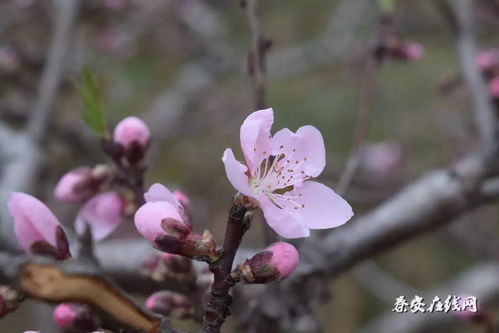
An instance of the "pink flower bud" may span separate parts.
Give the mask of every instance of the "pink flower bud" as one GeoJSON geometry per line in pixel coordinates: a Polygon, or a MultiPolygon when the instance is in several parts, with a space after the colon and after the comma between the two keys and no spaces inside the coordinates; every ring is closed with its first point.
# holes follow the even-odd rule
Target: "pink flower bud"
{"type": "Polygon", "coordinates": [[[490,95],[494,98],[499,98],[499,77],[495,77],[490,81],[488,86],[490,95]]]}
{"type": "Polygon", "coordinates": [[[80,202],[86,199],[88,194],[84,192],[85,186],[88,181],[91,177],[91,169],[88,167],[82,167],[72,170],[67,173],[60,179],[55,188],[54,193],[55,199],[62,202],[75,203],[80,202]]]}
{"type": "Polygon", "coordinates": [[[422,58],[424,54],[424,49],[419,43],[411,42],[407,42],[405,46],[405,52],[408,60],[417,60],[422,58]]]}
{"type": "Polygon", "coordinates": [[[365,149],[362,161],[362,166],[369,174],[369,176],[375,178],[389,176],[401,165],[403,156],[402,148],[400,144],[395,142],[385,141],[387,142],[381,142],[368,144],[365,149]]]}
{"type": "MultiPolygon", "coordinates": [[[[209,232],[201,236],[193,232],[191,226],[185,223],[178,208],[171,203],[166,201],[149,201],[139,208],[136,213],[134,218],[136,227],[140,234],[156,248],[161,251],[190,257],[209,256],[216,256],[216,245],[215,241],[209,232]]],[[[146,196],[146,200],[151,200],[150,196],[146,196]]]]}
{"type": "Polygon", "coordinates": [[[278,242],[269,246],[263,251],[258,253],[237,268],[238,271],[242,280],[247,283],[256,284],[268,283],[284,279],[291,275],[295,270],[299,261],[299,254],[295,247],[288,243],[282,242],[278,242]]]}
{"type": "Polygon", "coordinates": [[[0,318],[4,317],[7,314],[17,309],[23,300],[23,296],[15,289],[9,286],[0,286],[0,318]]]}
{"type": "Polygon", "coordinates": [[[8,209],[10,214],[14,220],[14,229],[19,245],[25,252],[34,254],[49,255],[59,260],[67,259],[70,255],[67,238],[58,220],[46,205],[37,199],[25,193],[13,192],[8,201],[8,209]]]}
{"type": "Polygon", "coordinates": [[[67,173],[60,179],[55,188],[54,193],[56,200],[68,203],[78,203],[86,200],[97,193],[103,187],[111,181],[113,171],[110,167],[103,165],[98,165],[92,169],[88,167],[80,167],[72,170],[67,173]]]}
{"type": "Polygon", "coordinates": [[[83,207],[75,224],[75,229],[78,234],[81,235],[85,233],[87,225],[90,227],[93,239],[99,241],[109,236],[119,225],[123,221],[124,203],[122,197],[116,192],[110,191],[99,194],[88,201],[83,207]]]}
{"type": "Polygon", "coordinates": [[[192,308],[191,303],[187,297],[179,293],[174,292],[164,290],[166,291],[160,291],[153,294],[146,300],[146,307],[152,311],[163,315],[168,316],[175,318],[184,318],[189,316],[192,312],[192,308]]]}
{"type": "Polygon", "coordinates": [[[83,304],[75,303],[64,303],[59,305],[54,309],[53,316],[54,321],[57,327],[63,330],[68,330],[78,332],[88,332],[97,329],[97,324],[92,315],[90,309],[87,305],[83,304]]]}
{"type": "Polygon", "coordinates": [[[132,149],[135,145],[140,147],[140,148],[144,149],[148,146],[150,139],[150,132],[148,128],[143,121],[136,117],[127,117],[119,122],[116,126],[114,130],[113,138],[114,142],[120,145],[126,150],[132,149]]]}
{"type": "Polygon", "coordinates": [[[475,58],[476,63],[478,66],[482,71],[487,72],[497,66],[499,66],[499,49],[488,49],[490,50],[486,50],[478,52],[475,58]]]}

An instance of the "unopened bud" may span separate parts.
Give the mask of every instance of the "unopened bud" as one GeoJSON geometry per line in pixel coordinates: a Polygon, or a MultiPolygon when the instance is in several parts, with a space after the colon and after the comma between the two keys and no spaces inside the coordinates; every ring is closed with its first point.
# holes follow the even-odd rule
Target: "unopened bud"
{"type": "Polygon", "coordinates": [[[66,235],[58,220],[47,206],[37,199],[30,195],[24,193],[16,192],[10,195],[8,202],[8,210],[14,221],[14,230],[20,247],[27,253],[51,256],[58,260],[63,260],[70,257],[69,246],[66,235]]]}
{"type": "Polygon", "coordinates": [[[179,293],[174,292],[164,290],[166,291],[160,291],[153,294],[146,300],[146,307],[152,311],[163,315],[175,318],[184,318],[190,316],[193,312],[191,303],[187,297],[179,293]]]}
{"type": "Polygon", "coordinates": [[[78,332],[82,333],[91,331],[97,329],[97,324],[94,317],[92,315],[89,306],[84,304],[74,303],[64,303],[59,305],[54,309],[53,316],[56,326],[65,331],[78,332]]]}
{"type": "Polygon", "coordinates": [[[120,150],[119,155],[125,156],[127,161],[132,165],[139,163],[143,159],[150,142],[150,131],[143,121],[136,117],[127,117],[119,122],[114,129],[113,137],[113,141],[115,144],[117,149],[120,150]]]}
{"type": "Polygon", "coordinates": [[[291,275],[297,267],[299,260],[299,255],[295,247],[288,243],[282,242],[278,242],[269,246],[263,251],[258,253],[241,265],[240,264],[232,274],[241,278],[245,283],[254,284],[261,284],[268,283],[284,279],[291,275]]]}
{"type": "Polygon", "coordinates": [[[87,200],[105,187],[110,181],[112,177],[112,170],[109,166],[99,165],[92,169],[88,167],[80,167],[72,170],[63,175],[55,187],[54,194],[56,200],[68,203],[78,203],[87,200]]]}
{"type": "Polygon", "coordinates": [[[170,203],[165,201],[155,201],[151,202],[146,202],[143,206],[139,208],[135,215],[135,224],[141,235],[145,238],[160,251],[184,256],[192,258],[213,258],[217,256],[216,247],[216,243],[213,237],[210,233],[206,233],[202,236],[196,234],[188,224],[184,223],[180,214],[176,207],[170,203]]]}

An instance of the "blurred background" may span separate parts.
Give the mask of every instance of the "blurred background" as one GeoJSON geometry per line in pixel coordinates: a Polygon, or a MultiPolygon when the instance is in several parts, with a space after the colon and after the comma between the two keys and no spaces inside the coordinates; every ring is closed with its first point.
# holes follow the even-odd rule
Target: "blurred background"
{"type": "MultiPolygon", "coordinates": [[[[221,157],[225,147],[231,147],[242,158],[239,148],[239,128],[246,116],[254,110],[252,84],[247,72],[247,57],[251,36],[244,11],[237,2],[106,0],[86,0],[69,9],[60,1],[2,0],[0,4],[0,121],[2,127],[9,128],[0,138],[2,148],[17,140],[26,130],[26,124],[40,124],[37,148],[40,154],[33,180],[26,191],[43,199],[69,229],[78,208],[57,203],[53,198],[53,185],[68,170],[81,165],[93,165],[106,160],[97,138],[80,118],[83,106],[73,83],[84,65],[98,77],[108,123],[111,127],[127,115],[136,115],[147,123],[153,134],[147,184],[158,182],[185,192],[193,201],[196,230],[208,228],[220,239],[234,189],[226,179],[221,157]],[[65,24],[67,10],[74,12],[70,34],[62,48],[64,56],[54,61],[61,73],[45,116],[34,120],[31,116],[40,107],[41,79],[57,35],[56,28],[65,24]]],[[[309,123],[320,129],[325,138],[328,165],[319,180],[335,188],[361,136],[363,154],[354,176],[343,193],[358,215],[382,203],[404,186],[431,169],[445,167],[474,148],[479,142],[466,88],[462,81],[457,48],[458,38],[450,0],[418,1],[398,0],[387,13],[372,0],[290,0],[285,3],[277,1],[260,1],[259,12],[262,33],[273,42],[266,58],[267,104],[275,110],[274,130],[284,127],[294,130],[309,123]]],[[[316,309],[325,332],[356,332],[380,315],[392,309],[401,289],[396,284],[381,291],[370,278],[373,270],[415,293],[437,286],[484,259],[497,259],[497,206],[483,208],[436,232],[410,241],[375,258],[376,264],[352,271],[331,282],[332,299],[316,309]]],[[[499,47],[499,3],[494,0],[476,0],[474,4],[474,26],[478,53],[499,47]]],[[[56,331],[50,320],[50,306],[32,303],[0,321],[0,332],[21,332],[26,329],[38,329],[46,333],[56,331]]],[[[482,332],[484,328],[456,319],[450,326],[434,332],[482,332]]],[[[263,246],[260,218],[245,239],[243,246],[257,248],[263,246]]],[[[113,237],[118,239],[137,237],[130,220],[113,237]]],[[[0,167],[13,156],[0,150],[0,167]]],[[[487,90],[493,98],[499,91],[490,85],[487,90]]],[[[224,331],[236,331],[229,324],[224,331]]],[[[494,78],[486,77],[488,85],[494,78]]]]}

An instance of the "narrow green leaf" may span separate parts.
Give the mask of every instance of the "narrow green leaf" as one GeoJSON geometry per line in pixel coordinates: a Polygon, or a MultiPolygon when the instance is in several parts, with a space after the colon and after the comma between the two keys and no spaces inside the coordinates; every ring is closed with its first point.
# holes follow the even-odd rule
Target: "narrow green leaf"
{"type": "Polygon", "coordinates": [[[100,136],[104,135],[106,128],[105,115],[102,103],[102,98],[98,83],[96,78],[87,68],[83,68],[81,73],[80,80],[75,82],[76,88],[84,104],[85,108],[81,115],[82,120],[95,132],[100,136]]]}
{"type": "Polygon", "coordinates": [[[378,0],[378,4],[382,12],[389,13],[393,11],[395,6],[395,1],[397,0],[378,0]]]}

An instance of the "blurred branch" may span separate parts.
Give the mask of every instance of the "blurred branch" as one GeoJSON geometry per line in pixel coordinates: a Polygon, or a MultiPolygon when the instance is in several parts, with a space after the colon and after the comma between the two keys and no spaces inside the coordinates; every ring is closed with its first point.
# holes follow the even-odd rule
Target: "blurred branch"
{"type": "Polygon", "coordinates": [[[55,17],[54,28],[51,42],[46,64],[44,68],[39,86],[38,96],[32,110],[30,119],[27,126],[27,130],[34,140],[39,140],[43,135],[48,122],[49,113],[52,111],[57,91],[61,80],[63,69],[65,65],[65,56],[70,46],[73,33],[72,27],[76,17],[79,0],[54,0],[53,3],[55,11],[55,17]]]}
{"type": "MultiPolygon", "coordinates": [[[[424,292],[418,295],[422,296],[426,301],[430,301],[436,296],[445,298],[448,295],[471,295],[476,296],[481,306],[499,302],[499,269],[495,263],[489,263],[480,265],[471,269],[460,276],[450,281],[447,281],[438,287],[424,292]]],[[[385,314],[368,324],[359,331],[362,333],[379,332],[388,333],[403,333],[434,332],[439,331],[452,324],[458,322],[458,317],[449,313],[416,314],[410,313],[393,313],[390,308],[385,314]]],[[[414,292],[410,294],[400,294],[410,298],[414,296],[414,292]]],[[[391,303],[394,304],[395,300],[394,298],[391,303]]]]}
{"type": "Polygon", "coordinates": [[[87,262],[72,259],[62,263],[57,263],[47,258],[22,256],[16,257],[9,254],[0,254],[0,264],[2,268],[2,280],[16,286],[25,296],[51,303],[76,302],[87,304],[100,313],[105,322],[104,326],[114,329],[118,329],[122,332],[137,333],[141,332],[154,333],[180,333],[180,331],[174,330],[167,319],[152,313],[141,307],[126,294],[110,281],[100,276],[100,272],[96,266],[87,262]]]}
{"type": "Polygon", "coordinates": [[[469,91],[477,127],[478,127],[482,143],[484,147],[490,147],[493,143],[496,127],[496,117],[494,113],[494,108],[491,100],[483,77],[475,61],[476,52],[475,29],[473,0],[456,0],[452,1],[453,7],[457,21],[457,38],[459,58],[464,81],[469,91]]]}
{"type": "Polygon", "coordinates": [[[298,280],[307,276],[322,272],[330,276],[336,275],[366,258],[395,246],[408,239],[433,230],[453,221],[457,217],[479,206],[499,199],[497,191],[486,189],[492,184],[486,181],[499,172],[496,148],[483,153],[470,155],[460,160],[450,170],[437,170],[430,172],[411,184],[385,203],[341,228],[329,233],[321,242],[304,242],[300,250],[303,261],[307,262],[291,279],[298,280]]]}
{"type": "Polygon", "coordinates": [[[372,1],[362,0],[343,0],[337,6],[327,25],[326,29],[314,40],[305,44],[276,51],[269,55],[268,66],[272,69],[269,73],[269,79],[280,78],[287,76],[300,74],[318,66],[330,63],[344,53],[348,47],[354,40],[356,28],[362,23],[366,22],[367,14],[373,10],[374,6],[372,1]]]}
{"type": "Polygon", "coordinates": [[[71,40],[73,22],[75,19],[79,0],[54,0],[55,19],[52,38],[47,62],[44,68],[37,97],[25,130],[17,133],[0,124],[0,137],[5,138],[0,141],[0,154],[3,163],[0,167],[0,202],[2,206],[0,210],[0,226],[2,247],[15,249],[16,245],[13,236],[13,227],[5,205],[11,192],[28,190],[36,180],[37,174],[41,166],[43,159],[38,143],[46,129],[49,115],[52,110],[61,77],[62,68],[64,63],[64,57],[71,40]]]}
{"type": "Polygon", "coordinates": [[[386,304],[393,305],[395,298],[394,296],[416,294],[416,290],[410,286],[397,279],[378,266],[374,260],[367,260],[367,261],[359,265],[353,269],[352,274],[357,282],[372,295],[374,296],[386,304]]]}
{"type": "MultiPolygon", "coordinates": [[[[260,110],[268,107],[267,103],[266,88],[266,71],[265,64],[267,52],[271,45],[271,41],[263,36],[261,30],[260,23],[257,11],[258,4],[258,0],[244,0],[243,7],[245,7],[249,29],[251,33],[251,45],[250,50],[248,53],[248,70],[249,74],[252,79],[254,102],[255,110],[260,110]]],[[[263,231],[265,243],[269,244],[278,240],[278,237],[274,231],[266,223],[263,228],[263,231]]]]}

